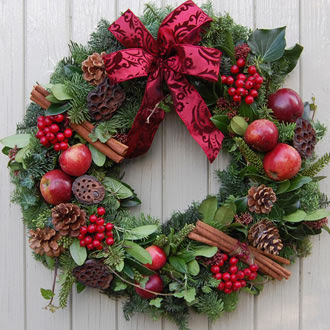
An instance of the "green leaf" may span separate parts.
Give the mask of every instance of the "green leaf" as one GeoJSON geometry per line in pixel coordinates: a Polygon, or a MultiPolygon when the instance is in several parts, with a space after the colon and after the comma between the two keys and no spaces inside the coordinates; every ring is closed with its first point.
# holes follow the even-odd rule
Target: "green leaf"
{"type": "Polygon", "coordinates": [[[16,146],[18,148],[23,148],[27,146],[29,144],[31,135],[29,134],[14,134],[16,135],[9,136],[4,138],[0,140],[0,143],[7,147],[12,148],[13,148],[16,146]]]}
{"type": "Polygon", "coordinates": [[[146,226],[142,226],[131,229],[130,231],[125,233],[124,238],[124,239],[131,240],[137,240],[148,237],[148,236],[157,231],[158,227],[157,225],[144,225],[146,226]]]}
{"type": "Polygon", "coordinates": [[[212,196],[204,200],[199,207],[199,209],[198,210],[201,215],[204,222],[208,223],[212,221],[213,221],[217,208],[217,201],[216,197],[212,196]]]}
{"type": "Polygon", "coordinates": [[[277,196],[278,195],[284,193],[288,190],[290,186],[290,181],[288,180],[284,180],[286,181],[281,182],[276,191],[277,196]]]}
{"type": "Polygon", "coordinates": [[[143,264],[147,264],[147,263],[151,264],[152,263],[152,259],[151,256],[148,251],[147,251],[143,248],[137,244],[131,241],[126,240],[123,242],[123,246],[126,252],[135,259],[143,264]]]}
{"type": "Polygon", "coordinates": [[[279,59],[283,56],[285,49],[286,44],[285,37],[285,31],[286,27],[279,27],[281,28],[269,29],[256,29],[250,37],[248,41],[248,44],[254,54],[261,57],[264,62],[271,62],[275,61],[279,59]]]}
{"type": "Polygon", "coordinates": [[[330,233],[330,228],[326,225],[325,224],[322,228],[326,231],[328,232],[329,235],[330,233]]]}
{"type": "Polygon", "coordinates": [[[77,282],[76,285],[76,289],[78,294],[85,290],[86,286],[83,284],[79,282],[77,282]]]}
{"type": "Polygon", "coordinates": [[[101,167],[105,164],[106,158],[107,157],[93,146],[94,145],[89,144],[88,146],[90,150],[92,155],[92,159],[95,164],[100,167],[101,167]]]}
{"type": "Polygon", "coordinates": [[[6,146],[2,148],[2,153],[7,156],[9,155],[9,151],[12,149],[10,147],[6,147],[6,146]]]}
{"type": "Polygon", "coordinates": [[[61,103],[61,101],[56,98],[53,94],[50,94],[46,96],[46,98],[49,102],[54,103],[61,103]]]}
{"type": "Polygon", "coordinates": [[[141,200],[136,196],[132,196],[132,197],[122,200],[121,201],[120,205],[125,208],[135,207],[136,206],[141,204],[141,200]]]}
{"type": "Polygon", "coordinates": [[[223,51],[231,58],[233,62],[236,62],[235,53],[235,49],[233,40],[232,36],[232,32],[229,30],[227,30],[223,33],[225,33],[225,37],[224,44],[219,45],[218,47],[223,51]]]}
{"type": "Polygon", "coordinates": [[[181,286],[178,282],[171,282],[169,285],[169,291],[171,291],[171,292],[179,290],[181,286]]]}
{"type": "Polygon", "coordinates": [[[181,273],[187,273],[188,269],[186,264],[183,258],[178,257],[174,256],[170,256],[172,257],[169,257],[169,262],[173,268],[177,271],[181,273]]]}
{"type": "Polygon", "coordinates": [[[286,192],[290,192],[298,189],[302,187],[303,185],[312,181],[312,178],[305,176],[298,176],[296,177],[290,181],[290,186],[286,191],[286,192]]]}
{"type": "Polygon", "coordinates": [[[329,211],[325,209],[319,209],[315,211],[314,211],[311,213],[307,214],[307,215],[304,220],[307,221],[314,221],[322,219],[330,216],[330,211],[329,211]]]}
{"type": "Polygon", "coordinates": [[[222,225],[229,225],[233,220],[236,213],[236,207],[235,203],[230,203],[225,205],[224,205],[219,208],[216,213],[214,220],[222,225]]]}
{"type": "Polygon", "coordinates": [[[217,115],[210,118],[213,123],[222,133],[227,134],[228,132],[228,126],[230,122],[230,119],[225,115],[217,115]]]}
{"type": "Polygon", "coordinates": [[[238,213],[242,213],[246,211],[247,207],[247,197],[242,197],[236,200],[235,199],[236,210],[237,215],[238,213]]]}
{"type": "Polygon", "coordinates": [[[188,288],[190,289],[182,290],[184,291],[174,293],[174,296],[178,298],[183,298],[189,303],[193,302],[195,299],[196,293],[196,289],[194,288],[188,288]]]}
{"type": "Polygon", "coordinates": [[[57,100],[63,101],[64,100],[69,100],[73,98],[68,94],[66,90],[66,86],[63,84],[56,84],[51,87],[51,91],[54,96],[57,100]]]}
{"type": "Polygon", "coordinates": [[[188,271],[191,275],[196,276],[198,275],[200,271],[200,267],[197,261],[195,260],[193,260],[187,264],[188,268],[188,271]]]}
{"type": "Polygon", "coordinates": [[[53,290],[40,288],[40,290],[41,294],[44,299],[49,300],[53,297],[56,295],[51,291],[53,290]]]}
{"type": "Polygon", "coordinates": [[[18,151],[15,157],[15,161],[19,163],[22,163],[24,159],[26,153],[29,149],[29,145],[26,146],[18,151]]]}
{"type": "Polygon", "coordinates": [[[161,303],[163,299],[164,298],[156,298],[154,299],[153,299],[149,301],[149,305],[154,306],[158,308],[162,307],[161,306],[161,303]]]}
{"type": "MultiPolygon", "coordinates": [[[[129,278],[134,279],[135,276],[133,268],[127,263],[129,262],[125,263],[123,270],[123,271],[129,278]]],[[[128,260],[127,258],[126,260],[128,260]]]]}
{"type": "Polygon", "coordinates": [[[71,108],[71,104],[70,103],[66,103],[64,104],[52,104],[46,109],[45,114],[47,116],[55,115],[63,113],[67,111],[71,108]]]}
{"type": "Polygon", "coordinates": [[[302,210],[297,210],[297,211],[291,214],[284,216],[283,219],[284,220],[286,221],[295,223],[296,222],[300,222],[304,220],[306,216],[306,212],[305,212],[302,210]]]}
{"type": "Polygon", "coordinates": [[[113,287],[112,285],[114,291],[116,292],[124,290],[127,288],[127,284],[122,281],[116,277],[114,281],[113,287]]]}
{"type": "Polygon", "coordinates": [[[46,255],[45,254],[45,259],[47,264],[50,269],[54,269],[55,263],[55,259],[52,258],[46,255]]]}
{"type": "Polygon", "coordinates": [[[239,116],[235,116],[231,119],[230,123],[230,127],[234,133],[235,133],[238,135],[243,136],[248,126],[248,124],[243,117],[239,116]]]}
{"type": "Polygon", "coordinates": [[[118,272],[121,272],[123,269],[125,265],[125,264],[124,260],[121,260],[115,267],[118,272]]]}
{"type": "Polygon", "coordinates": [[[239,107],[238,112],[239,110],[239,115],[245,118],[249,118],[250,121],[252,121],[258,118],[258,114],[257,107],[255,103],[253,103],[249,105],[244,102],[242,102],[239,107]]]}
{"type": "Polygon", "coordinates": [[[70,246],[69,250],[72,257],[76,264],[80,266],[83,265],[87,257],[87,252],[85,247],[81,247],[78,239],[75,239],[71,245],[70,246]]]}
{"type": "Polygon", "coordinates": [[[296,45],[290,48],[285,50],[284,53],[283,57],[286,61],[287,59],[288,65],[287,69],[284,74],[288,74],[289,73],[295,68],[301,54],[303,50],[303,48],[301,45],[297,44],[296,45]]]}
{"type": "Polygon", "coordinates": [[[207,258],[211,258],[212,257],[217,253],[218,249],[217,247],[205,246],[207,245],[203,246],[202,245],[200,246],[196,246],[192,247],[193,251],[192,252],[194,257],[198,256],[202,256],[207,258]]]}
{"type": "Polygon", "coordinates": [[[133,196],[133,192],[123,184],[120,182],[112,178],[108,177],[107,177],[103,180],[103,184],[106,186],[107,190],[114,194],[115,194],[118,199],[125,199],[130,197],[133,196]]]}

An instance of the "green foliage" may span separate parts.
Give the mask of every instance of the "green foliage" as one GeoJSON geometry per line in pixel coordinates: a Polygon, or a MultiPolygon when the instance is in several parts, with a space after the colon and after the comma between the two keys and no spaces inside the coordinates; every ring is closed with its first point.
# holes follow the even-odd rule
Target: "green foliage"
{"type": "Polygon", "coordinates": [[[212,291],[212,292],[205,294],[201,294],[198,298],[198,302],[192,307],[199,313],[206,314],[211,321],[214,321],[219,318],[222,314],[224,310],[224,302],[223,300],[216,291],[212,291]]]}
{"type": "Polygon", "coordinates": [[[43,115],[44,111],[40,106],[34,103],[30,103],[26,111],[23,122],[18,124],[17,125],[17,133],[21,134],[28,133],[34,133],[36,128],[37,118],[39,116],[43,115]]]}
{"type": "Polygon", "coordinates": [[[189,233],[193,231],[195,227],[193,224],[185,224],[183,228],[178,232],[174,235],[173,240],[171,244],[172,250],[174,254],[189,234],[189,233]]]}
{"type": "Polygon", "coordinates": [[[313,245],[311,241],[308,237],[304,237],[302,240],[298,240],[296,246],[297,256],[300,257],[306,257],[311,254],[312,248],[313,245]]]}
{"type": "Polygon", "coordinates": [[[74,284],[75,280],[74,275],[73,277],[72,272],[68,271],[62,274],[62,281],[61,288],[59,294],[59,304],[60,308],[66,308],[67,306],[67,304],[68,298],[71,292],[73,284],[74,284]]]}
{"type": "Polygon", "coordinates": [[[330,153],[327,153],[320,158],[314,163],[310,166],[301,172],[301,175],[312,177],[316,176],[320,171],[330,163],[330,153]]]}
{"type": "Polygon", "coordinates": [[[298,191],[298,197],[300,201],[300,205],[301,209],[305,211],[306,213],[310,213],[315,210],[319,209],[320,202],[321,198],[321,194],[318,182],[313,182],[313,181],[306,184],[298,191]]]}
{"type": "Polygon", "coordinates": [[[296,123],[286,123],[282,122],[284,123],[280,123],[277,125],[279,132],[279,142],[285,143],[288,142],[292,142],[293,139],[295,134],[296,123]]]}
{"type": "Polygon", "coordinates": [[[313,125],[316,132],[317,141],[318,141],[322,140],[325,135],[327,131],[327,127],[322,123],[319,121],[315,122],[314,121],[313,125]]]}
{"type": "Polygon", "coordinates": [[[111,267],[115,267],[118,266],[124,262],[125,251],[124,250],[121,244],[116,244],[112,246],[110,246],[105,250],[97,251],[95,255],[97,257],[95,258],[103,259],[104,264],[105,264],[111,267]]]}
{"type": "Polygon", "coordinates": [[[71,41],[69,45],[69,49],[71,54],[72,62],[72,63],[80,68],[83,61],[89,56],[91,52],[88,49],[88,48],[82,45],[75,42],[71,41]]]}
{"type": "Polygon", "coordinates": [[[44,228],[49,223],[51,216],[51,210],[48,208],[46,208],[38,214],[36,218],[32,219],[32,224],[33,224],[35,228],[44,228]]]}

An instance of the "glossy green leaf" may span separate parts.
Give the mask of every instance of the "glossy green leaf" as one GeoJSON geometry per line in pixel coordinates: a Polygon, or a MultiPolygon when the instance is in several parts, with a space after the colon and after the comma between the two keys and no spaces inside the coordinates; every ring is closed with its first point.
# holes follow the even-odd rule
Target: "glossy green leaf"
{"type": "Polygon", "coordinates": [[[4,138],[0,140],[0,143],[7,147],[12,148],[13,148],[16,146],[18,148],[23,148],[27,146],[29,144],[31,135],[29,134],[14,134],[16,135],[9,136],[4,138]]]}
{"type": "Polygon", "coordinates": [[[142,226],[131,229],[129,232],[125,233],[124,238],[124,239],[131,240],[137,240],[148,237],[150,235],[157,231],[158,227],[157,225],[144,225],[146,226],[142,226]]]}
{"type": "Polygon", "coordinates": [[[242,197],[236,200],[235,199],[236,211],[237,214],[245,212],[247,208],[247,197],[242,197]]]}
{"type": "Polygon", "coordinates": [[[188,271],[187,265],[183,258],[178,257],[174,256],[170,256],[172,257],[169,257],[169,262],[173,268],[177,271],[181,273],[187,273],[188,271]]]}
{"type": "Polygon", "coordinates": [[[63,101],[64,100],[68,100],[72,99],[72,96],[69,95],[66,90],[66,86],[63,84],[56,84],[51,87],[51,91],[54,96],[57,100],[63,101]]]}
{"type": "Polygon", "coordinates": [[[123,271],[130,279],[134,279],[135,275],[133,268],[126,262],[124,266],[123,271]]]}
{"type": "Polygon", "coordinates": [[[101,167],[105,164],[106,158],[106,156],[94,147],[94,146],[90,144],[88,145],[90,152],[91,150],[92,158],[93,162],[98,166],[101,167]]]}
{"type": "Polygon", "coordinates": [[[307,221],[314,221],[322,219],[330,216],[330,211],[325,209],[319,209],[315,211],[314,211],[311,213],[307,214],[307,215],[304,220],[307,221]]]}
{"type": "Polygon", "coordinates": [[[190,261],[187,265],[188,267],[188,270],[189,274],[194,275],[192,276],[196,276],[198,275],[200,271],[200,267],[197,261],[195,260],[190,261]]]}
{"type": "Polygon", "coordinates": [[[221,132],[225,134],[228,133],[228,126],[230,122],[229,118],[225,115],[217,115],[210,118],[213,123],[221,132]]]}
{"type": "Polygon", "coordinates": [[[71,108],[71,104],[70,103],[66,103],[64,104],[52,104],[46,109],[45,114],[47,116],[55,115],[63,113],[67,111],[71,108]]]}
{"type": "Polygon", "coordinates": [[[286,192],[290,192],[296,190],[300,188],[307,183],[311,182],[312,180],[312,178],[304,176],[297,176],[290,181],[290,185],[286,192]]]}
{"type": "Polygon", "coordinates": [[[301,45],[297,44],[296,45],[290,48],[285,50],[284,53],[283,57],[286,61],[288,63],[287,68],[284,73],[284,74],[288,74],[295,68],[298,61],[303,50],[303,48],[301,45]]]}
{"type": "Polygon", "coordinates": [[[242,102],[239,107],[238,111],[240,116],[244,117],[245,118],[249,118],[250,121],[252,121],[258,118],[258,113],[257,108],[255,103],[253,103],[249,105],[244,102],[242,102]]]}
{"type": "Polygon", "coordinates": [[[278,187],[276,191],[277,196],[278,195],[284,193],[288,190],[290,186],[290,181],[288,180],[284,180],[286,181],[281,182],[278,187]]]}
{"type": "Polygon", "coordinates": [[[236,207],[235,203],[229,203],[231,204],[224,205],[219,208],[216,213],[214,220],[222,225],[229,225],[233,220],[236,213],[236,207]]]}
{"type": "Polygon", "coordinates": [[[136,196],[132,196],[132,197],[122,200],[121,201],[120,205],[125,208],[134,207],[141,204],[141,200],[136,196]]]}
{"type": "Polygon", "coordinates": [[[248,124],[244,118],[240,116],[235,116],[231,119],[230,123],[230,127],[234,133],[235,133],[240,136],[243,136],[248,126],[248,124]]]}
{"type": "Polygon", "coordinates": [[[126,268],[126,266],[131,267],[131,268],[133,272],[133,277],[131,278],[134,278],[134,273],[133,269],[135,269],[141,273],[143,275],[152,276],[155,272],[149,269],[137,261],[133,259],[129,258],[125,258],[125,265],[123,269],[128,276],[131,277],[127,274],[129,274],[130,270],[126,268]]]}
{"type": "Polygon", "coordinates": [[[196,246],[192,247],[192,252],[195,257],[197,256],[201,256],[209,258],[213,257],[217,252],[218,248],[216,247],[208,246],[204,245],[206,246],[200,245],[202,246],[196,246]]]}
{"type": "Polygon", "coordinates": [[[53,290],[40,288],[40,290],[41,294],[44,299],[49,300],[53,297],[56,295],[51,291],[53,290]]]}
{"type": "Polygon", "coordinates": [[[233,40],[232,36],[232,32],[230,30],[226,30],[224,33],[224,43],[220,45],[218,45],[218,48],[225,52],[227,56],[231,58],[233,62],[236,62],[235,53],[235,49],[233,40]]]}
{"type": "Polygon", "coordinates": [[[147,251],[139,245],[131,241],[127,240],[126,239],[123,243],[123,246],[126,252],[131,256],[143,264],[147,264],[147,263],[151,264],[152,263],[152,259],[151,256],[148,251],[147,251]]]}
{"type": "Polygon", "coordinates": [[[199,210],[198,210],[202,217],[202,220],[207,223],[209,223],[212,221],[213,221],[217,208],[217,200],[215,196],[213,196],[204,200],[199,207],[199,210]]]}
{"type": "Polygon", "coordinates": [[[85,247],[81,247],[78,239],[75,239],[71,245],[70,246],[69,250],[72,257],[76,264],[80,266],[83,265],[87,257],[87,252],[85,247]]]}
{"type": "Polygon", "coordinates": [[[264,62],[271,62],[275,61],[279,59],[283,56],[285,49],[286,44],[285,37],[285,31],[286,27],[279,27],[281,28],[269,29],[256,29],[250,37],[248,41],[248,44],[254,54],[261,57],[264,62]]]}
{"type": "Polygon", "coordinates": [[[302,210],[297,210],[297,211],[291,214],[287,215],[283,217],[283,220],[290,222],[300,222],[304,220],[306,216],[306,212],[305,212],[302,210]]]}
{"type": "Polygon", "coordinates": [[[133,192],[123,184],[120,182],[112,178],[108,177],[106,177],[103,181],[103,183],[106,187],[108,191],[112,192],[118,199],[125,199],[131,197],[133,194],[133,192]]]}

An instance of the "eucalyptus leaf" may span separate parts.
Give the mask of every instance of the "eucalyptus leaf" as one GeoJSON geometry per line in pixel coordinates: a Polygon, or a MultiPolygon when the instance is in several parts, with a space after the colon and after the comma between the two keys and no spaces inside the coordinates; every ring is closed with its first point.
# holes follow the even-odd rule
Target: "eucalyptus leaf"
{"type": "Polygon", "coordinates": [[[30,134],[14,134],[16,135],[9,136],[4,138],[0,140],[0,143],[7,147],[12,148],[16,147],[19,148],[23,148],[27,146],[29,144],[31,136],[30,134]]]}
{"type": "Polygon", "coordinates": [[[64,104],[52,104],[46,109],[45,114],[47,116],[55,115],[63,113],[67,111],[71,108],[71,104],[70,103],[66,103],[64,104]]]}
{"type": "Polygon", "coordinates": [[[130,197],[133,196],[133,192],[123,184],[121,182],[109,177],[105,177],[107,178],[104,178],[103,183],[107,189],[109,191],[114,194],[119,199],[125,199],[130,197]]]}
{"type": "Polygon", "coordinates": [[[197,261],[195,260],[190,261],[187,265],[188,267],[188,271],[192,276],[196,276],[198,275],[200,271],[200,267],[197,261]]]}
{"type": "Polygon", "coordinates": [[[210,258],[214,256],[217,253],[218,249],[217,247],[207,246],[199,245],[201,246],[196,246],[192,247],[192,252],[195,257],[198,256],[207,257],[205,258],[210,258]]]}
{"type": "Polygon", "coordinates": [[[87,257],[87,252],[85,247],[81,247],[78,239],[75,239],[71,245],[70,246],[69,250],[72,257],[76,264],[79,266],[83,265],[87,257]]]}
{"type": "Polygon", "coordinates": [[[235,133],[240,136],[243,136],[248,126],[248,124],[244,118],[240,116],[235,116],[231,119],[230,123],[230,127],[234,133],[235,133]]]}
{"type": "Polygon", "coordinates": [[[138,261],[142,263],[143,264],[151,264],[152,262],[152,258],[148,251],[143,248],[139,245],[131,241],[127,240],[126,239],[123,243],[124,248],[127,253],[138,261]]]}
{"type": "Polygon", "coordinates": [[[307,215],[304,220],[307,221],[314,221],[322,219],[330,216],[330,211],[325,209],[319,209],[315,211],[314,211],[311,213],[307,214],[307,215]]]}
{"type": "Polygon", "coordinates": [[[290,222],[297,223],[295,222],[300,222],[304,220],[306,216],[306,212],[305,212],[302,210],[297,210],[297,211],[291,214],[287,215],[283,217],[283,220],[290,222]]]}
{"type": "Polygon", "coordinates": [[[209,223],[213,221],[217,208],[217,200],[215,196],[212,196],[202,201],[201,205],[200,205],[198,210],[201,215],[204,222],[209,223]]]}
{"type": "Polygon", "coordinates": [[[296,190],[300,188],[304,185],[312,181],[312,178],[305,176],[296,176],[295,178],[290,181],[290,185],[286,192],[290,192],[296,190]]]}
{"type": "Polygon", "coordinates": [[[90,152],[91,150],[92,158],[93,162],[98,166],[101,167],[105,164],[106,158],[106,156],[94,147],[94,146],[90,144],[88,145],[90,152]]]}
{"type": "Polygon", "coordinates": [[[158,226],[156,225],[144,225],[146,226],[142,226],[131,229],[130,231],[125,233],[124,238],[124,239],[131,240],[137,240],[148,237],[148,236],[152,234],[158,230],[158,226]]]}
{"type": "Polygon", "coordinates": [[[230,203],[220,207],[217,211],[214,219],[215,221],[222,225],[229,225],[233,220],[236,213],[236,207],[235,203],[230,203]]]}
{"type": "Polygon", "coordinates": [[[169,262],[172,267],[177,271],[181,273],[187,273],[188,271],[187,265],[183,258],[181,258],[176,256],[173,256],[169,257],[169,262]]]}
{"type": "Polygon", "coordinates": [[[72,99],[72,96],[69,95],[66,90],[66,86],[63,84],[56,84],[51,87],[51,91],[54,96],[57,100],[63,101],[64,100],[68,100],[72,99]]]}
{"type": "Polygon", "coordinates": [[[49,102],[54,103],[61,103],[61,101],[56,98],[53,94],[50,94],[46,96],[46,98],[49,102]]]}

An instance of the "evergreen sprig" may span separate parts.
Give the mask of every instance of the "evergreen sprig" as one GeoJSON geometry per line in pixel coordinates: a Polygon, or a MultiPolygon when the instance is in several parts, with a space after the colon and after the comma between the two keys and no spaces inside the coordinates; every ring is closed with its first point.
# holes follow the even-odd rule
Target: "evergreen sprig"
{"type": "Polygon", "coordinates": [[[61,280],[63,281],[61,287],[59,294],[59,305],[62,309],[67,307],[67,304],[68,298],[72,290],[72,287],[75,282],[75,279],[71,271],[67,271],[61,275],[64,279],[61,280]]]}
{"type": "Polygon", "coordinates": [[[279,142],[285,143],[286,142],[292,142],[293,139],[295,134],[296,124],[297,123],[278,123],[277,128],[278,126],[279,134],[279,142]]]}
{"type": "Polygon", "coordinates": [[[222,314],[224,310],[224,302],[222,298],[214,291],[211,292],[206,294],[201,294],[198,299],[198,302],[192,307],[199,313],[206,314],[211,321],[214,321],[218,319],[222,314]]]}
{"type": "Polygon", "coordinates": [[[327,153],[320,158],[314,163],[306,169],[301,172],[301,175],[306,176],[313,177],[316,175],[324,168],[330,163],[330,153],[327,153]]]}

